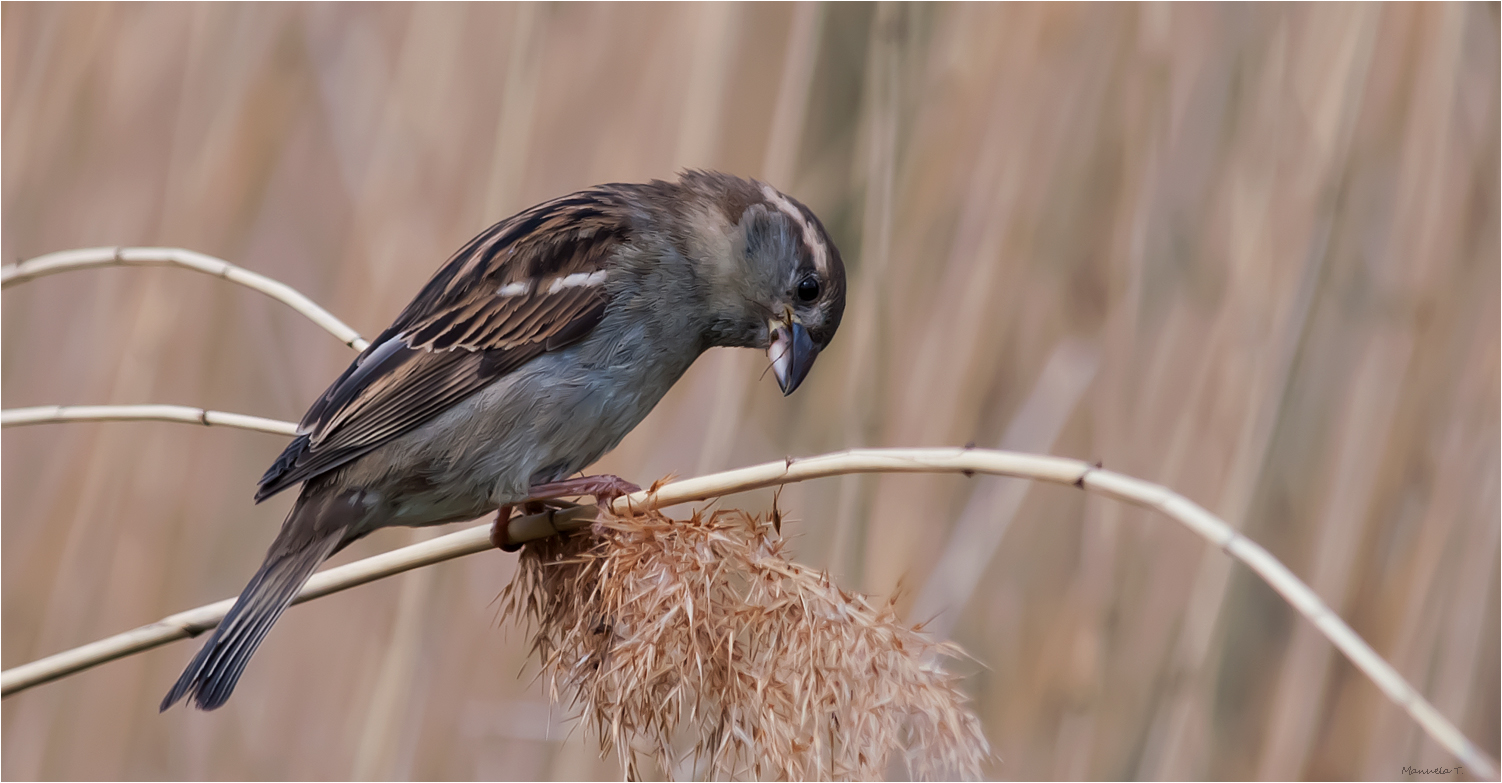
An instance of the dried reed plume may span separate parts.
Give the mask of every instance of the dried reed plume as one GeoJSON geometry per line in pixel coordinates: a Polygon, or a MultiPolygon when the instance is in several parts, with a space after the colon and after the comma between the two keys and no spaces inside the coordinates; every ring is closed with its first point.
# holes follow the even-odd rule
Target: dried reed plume
{"type": "Polygon", "coordinates": [[[516,577],[503,594],[503,616],[535,624],[534,648],[554,703],[563,691],[600,740],[603,754],[615,750],[633,780],[643,757],[652,759],[667,777],[690,759],[697,774],[728,778],[747,773],[758,779],[879,779],[886,773],[892,752],[902,750],[910,774],[924,779],[948,775],[978,778],[990,751],[978,720],[967,708],[956,678],[935,663],[962,654],[953,644],[937,643],[899,621],[892,605],[841,590],[824,574],[788,560],[779,528],[735,509],[675,521],[658,512],[604,517],[586,534],[535,541],[526,545],[516,577]],[[692,733],[692,749],[674,750],[680,728],[692,733]]]}

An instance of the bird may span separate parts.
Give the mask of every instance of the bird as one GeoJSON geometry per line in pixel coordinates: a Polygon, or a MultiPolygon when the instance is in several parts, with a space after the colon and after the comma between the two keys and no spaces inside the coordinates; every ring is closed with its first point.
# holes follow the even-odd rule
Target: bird
{"type": "Polygon", "coordinates": [[[582,471],[621,442],[705,350],[715,347],[764,349],[783,396],[797,389],[838,328],[846,302],[843,259],[824,226],[808,207],[763,182],[711,171],[687,170],[672,181],[603,184],[538,204],[485,229],[452,255],[394,320],[312,404],[298,426],[295,437],[259,480],[256,503],[300,484],[300,492],[257,572],[160,704],[161,712],[184,700],[202,711],[223,706],[268,631],[320,564],[347,545],[382,527],[439,525],[495,513],[500,539],[513,505],[591,495],[601,505],[638,487],[616,476],[583,476],[582,471]]]}

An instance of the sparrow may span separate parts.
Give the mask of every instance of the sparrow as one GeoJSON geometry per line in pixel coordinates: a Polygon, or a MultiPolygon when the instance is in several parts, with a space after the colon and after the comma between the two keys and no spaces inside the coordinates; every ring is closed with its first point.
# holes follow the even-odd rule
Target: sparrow
{"type": "Polygon", "coordinates": [[[258,482],[257,503],[301,483],[300,493],[261,565],[234,605],[161,703],[162,711],[183,700],[205,711],[223,706],[265,635],[320,564],[347,545],[381,527],[438,525],[496,513],[502,531],[513,505],[588,495],[603,503],[637,487],[614,476],[573,476],[611,450],[644,418],[701,353],[714,346],[764,349],[784,396],[798,387],[839,326],[846,298],[842,257],[818,218],[804,205],[764,183],[715,172],[686,171],[676,181],[601,185],[534,206],[485,230],[453,254],[399,315],[310,406],[293,439],[258,482]]]}

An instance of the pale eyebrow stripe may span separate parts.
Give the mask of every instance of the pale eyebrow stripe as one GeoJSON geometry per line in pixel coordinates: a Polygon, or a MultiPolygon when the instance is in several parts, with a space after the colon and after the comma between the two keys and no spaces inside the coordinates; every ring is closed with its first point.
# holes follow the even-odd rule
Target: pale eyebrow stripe
{"type": "Polygon", "coordinates": [[[575,273],[559,278],[554,279],[547,291],[550,295],[566,288],[595,286],[604,282],[607,273],[603,270],[590,273],[575,273]]]}
{"type": "Polygon", "coordinates": [[[761,189],[764,197],[781,211],[786,214],[800,227],[805,244],[810,248],[816,270],[823,276],[827,275],[827,251],[824,244],[817,236],[812,226],[804,217],[799,209],[785,196],[769,185],[763,183],[761,189]]]}

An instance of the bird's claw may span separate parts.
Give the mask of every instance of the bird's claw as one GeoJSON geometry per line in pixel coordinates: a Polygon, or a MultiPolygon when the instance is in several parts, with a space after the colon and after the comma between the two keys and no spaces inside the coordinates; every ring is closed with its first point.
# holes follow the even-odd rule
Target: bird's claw
{"type": "MultiPolygon", "coordinates": [[[[519,504],[524,515],[544,513],[549,507],[567,508],[574,505],[557,499],[565,497],[593,496],[601,511],[608,512],[612,503],[619,497],[640,491],[639,486],[613,475],[579,477],[562,481],[533,485],[527,499],[519,504]]],[[[509,537],[509,525],[514,505],[509,504],[499,508],[490,533],[490,541],[497,548],[510,553],[521,548],[521,543],[511,541],[509,537]]]]}
{"type": "Polygon", "coordinates": [[[511,517],[512,505],[504,505],[499,508],[490,532],[490,541],[496,548],[506,552],[514,552],[520,549],[521,544],[512,542],[509,537],[509,524],[511,517]]]}
{"type": "Polygon", "coordinates": [[[640,487],[617,476],[608,475],[588,476],[532,486],[530,500],[534,501],[554,498],[587,495],[593,496],[601,510],[608,510],[613,501],[622,496],[640,491],[640,487]]]}

